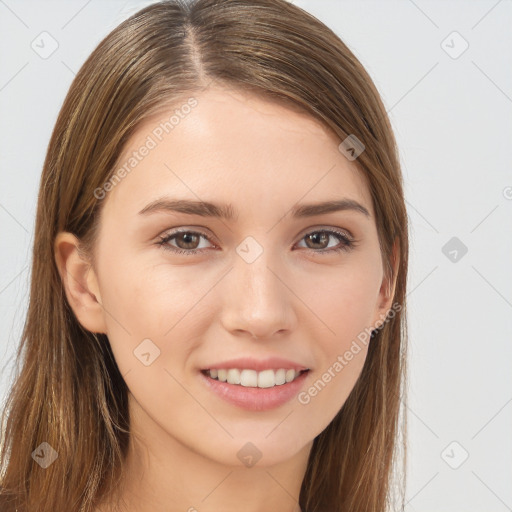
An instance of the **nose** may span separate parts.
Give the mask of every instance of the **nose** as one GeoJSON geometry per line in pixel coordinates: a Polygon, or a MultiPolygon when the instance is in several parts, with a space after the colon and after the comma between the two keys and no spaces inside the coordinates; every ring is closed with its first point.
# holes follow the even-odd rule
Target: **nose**
{"type": "Polygon", "coordinates": [[[283,270],[274,259],[267,257],[268,251],[264,251],[252,264],[247,262],[242,258],[236,257],[233,268],[227,275],[223,290],[222,321],[224,328],[235,335],[248,334],[255,338],[267,339],[294,329],[296,319],[293,308],[292,299],[293,295],[286,283],[283,270]]]}

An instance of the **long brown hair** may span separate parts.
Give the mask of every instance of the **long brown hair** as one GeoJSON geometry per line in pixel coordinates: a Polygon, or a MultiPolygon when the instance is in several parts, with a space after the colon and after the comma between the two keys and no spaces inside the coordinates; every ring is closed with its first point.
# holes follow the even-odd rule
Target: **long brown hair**
{"type": "Polygon", "coordinates": [[[335,418],[314,440],[299,500],[303,512],[385,512],[396,489],[403,503],[405,491],[406,419],[399,408],[406,392],[406,315],[405,302],[408,261],[408,227],[398,152],[386,110],[368,73],[337,35],[312,15],[284,0],[199,0],[159,2],[144,8],[115,28],[96,48],[75,77],[60,112],[48,148],[41,179],[37,211],[28,313],[15,363],[19,369],[5,405],[5,427],[0,458],[2,512],[92,511],[95,505],[113,493],[120,480],[129,439],[128,392],[105,335],[92,333],[81,327],[67,301],[54,257],[54,240],[59,231],[69,231],[82,240],[86,249],[93,247],[102,203],[93,192],[108,180],[128,139],[145,119],[214,82],[252,92],[309,113],[333,131],[341,141],[353,134],[366,146],[355,162],[366,179],[371,193],[386,276],[396,278],[394,303],[399,305],[369,343],[366,362],[352,392],[335,418]],[[53,454],[46,443],[57,453],[57,460],[45,468],[36,463],[38,453],[53,454]],[[396,273],[391,264],[393,243],[397,243],[399,263],[396,273]]]}

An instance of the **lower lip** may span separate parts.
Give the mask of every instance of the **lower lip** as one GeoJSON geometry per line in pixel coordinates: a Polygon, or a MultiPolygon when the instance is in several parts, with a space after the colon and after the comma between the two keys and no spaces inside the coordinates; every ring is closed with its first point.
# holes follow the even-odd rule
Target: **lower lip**
{"type": "Polygon", "coordinates": [[[301,375],[291,382],[269,388],[246,387],[239,385],[234,385],[214,379],[200,372],[200,376],[209,388],[219,396],[228,402],[238,407],[252,411],[264,411],[276,408],[286,403],[296,396],[300,390],[307,376],[311,372],[305,371],[301,375]]]}

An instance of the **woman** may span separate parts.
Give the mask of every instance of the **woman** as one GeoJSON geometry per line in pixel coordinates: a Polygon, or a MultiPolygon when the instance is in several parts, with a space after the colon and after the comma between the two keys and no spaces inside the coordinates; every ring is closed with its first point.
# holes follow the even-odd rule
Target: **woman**
{"type": "Polygon", "coordinates": [[[2,453],[2,511],[165,511],[259,510],[381,512],[390,508],[394,490],[393,473],[406,429],[398,422],[405,381],[406,335],[405,299],[408,255],[407,219],[398,156],[390,124],[375,86],[357,59],[335,34],[315,18],[285,0],[200,0],[193,2],[161,2],[142,9],[109,34],[86,61],[71,86],[53,132],[43,170],[36,221],[30,303],[18,361],[21,370],[9,396],[2,453]]]}

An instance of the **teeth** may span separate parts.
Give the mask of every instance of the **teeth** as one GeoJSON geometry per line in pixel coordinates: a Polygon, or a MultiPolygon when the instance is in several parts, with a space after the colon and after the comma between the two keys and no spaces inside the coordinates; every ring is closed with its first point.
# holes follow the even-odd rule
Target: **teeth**
{"type": "Polygon", "coordinates": [[[241,376],[239,371],[236,369],[230,369],[228,370],[227,371],[227,382],[233,384],[240,384],[241,380],[241,376]]]}
{"type": "MultiPolygon", "coordinates": [[[[258,387],[258,373],[253,370],[244,370],[240,371],[236,369],[234,372],[238,373],[240,386],[249,387],[258,387]]],[[[236,381],[233,381],[229,384],[236,384],[236,381]]]]}
{"type": "Polygon", "coordinates": [[[259,372],[254,370],[246,369],[241,370],[237,369],[213,369],[206,371],[209,376],[222,382],[227,382],[236,385],[241,385],[245,387],[251,387],[268,388],[291,382],[302,373],[293,369],[282,369],[274,370],[270,369],[259,372]]]}
{"type": "Polygon", "coordinates": [[[286,381],[286,370],[282,369],[280,369],[275,372],[275,384],[277,385],[281,385],[288,381],[286,381]]]}
{"type": "Polygon", "coordinates": [[[295,372],[292,368],[292,370],[287,370],[285,376],[286,382],[291,382],[295,377],[295,372]]]}

